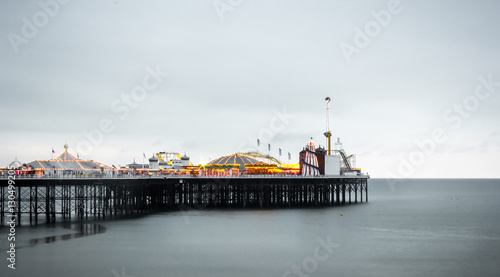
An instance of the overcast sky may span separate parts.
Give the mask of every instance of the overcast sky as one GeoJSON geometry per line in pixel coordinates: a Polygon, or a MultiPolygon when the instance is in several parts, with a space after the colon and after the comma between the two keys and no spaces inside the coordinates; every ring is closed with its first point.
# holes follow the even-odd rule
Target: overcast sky
{"type": "Polygon", "coordinates": [[[187,153],[194,164],[206,163],[210,159],[256,147],[256,139],[260,137],[260,151],[267,154],[267,143],[271,144],[271,154],[277,157],[279,147],[283,152],[282,160],[287,161],[287,153],[291,152],[292,162],[298,162],[298,153],[311,138],[319,145],[325,145],[326,96],[331,97],[331,127],[334,138],[340,137],[347,154],[357,153],[357,166],[374,177],[500,177],[500,30],[500,2],[496,1],[284,1],[235,0],[153,1],[63,1],[44,6],[37,1],[12,1],[0,1],[0,90],[0,166],[6,166],[17,157],[22,162],[50,158],[52,147],[59,154],[67,140],[71,154],[113,165],[123,165],[160,151],[187,153]]]}

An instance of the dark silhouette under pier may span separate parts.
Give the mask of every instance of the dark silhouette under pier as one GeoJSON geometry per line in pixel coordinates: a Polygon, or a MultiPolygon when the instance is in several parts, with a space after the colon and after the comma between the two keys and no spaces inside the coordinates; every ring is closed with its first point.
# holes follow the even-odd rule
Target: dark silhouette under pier
{"type": "Polygon", "coordinates": [[[5,224],[12,216],[12,210],[16,217],[16,223],[29,220],[30,224],[38,224],[40,220],[50,223],[62,220],[97,218],[103,219],[109,216],[146,213],[161,210],[176,210],[232,207],[237,208],[254,207],[258,208],[331,206],[368,201],[368,176],[313,177],[289,177],[245,176],[212,178],[214,177],[192,177],[180,176],[161,178],[107,178],[37,179],[15,179],[15,205],[9,205],[8,180],[4,179],[0,180],[0,214],[1,224],[5,224]]]}

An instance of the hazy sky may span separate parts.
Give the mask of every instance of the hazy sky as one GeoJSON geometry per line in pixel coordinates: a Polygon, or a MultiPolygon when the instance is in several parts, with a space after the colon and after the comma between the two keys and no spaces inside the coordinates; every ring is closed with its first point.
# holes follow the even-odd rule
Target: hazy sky
{"type": "Polygon", "coordinates": [[[258,136],[261,142],[260,151],[267,154],[267,143],[271,144],[271,154],[277,157],[279,147],[283,152],[282,161],[290,151],[293,163],[298,161],[298,153],[312,136],[316,144],[324,145],[326,96],[331,97],[331,127],[334,137],[341,137],[346,153],[357,153],[357,165],[374,177],[500,177],[500,29],[500,1],[261,1],[257,0],[129,1],[39,1],[0,1],[0,90],[0,166],[6,166],[17,157],[22,162],[50,158],[52,148],[59,154],[67,140],[72,154],[113,165],[123,165],[160,151],[187,153],[195,164],[205,163],[214,158],[255,147],[258,136]]]}

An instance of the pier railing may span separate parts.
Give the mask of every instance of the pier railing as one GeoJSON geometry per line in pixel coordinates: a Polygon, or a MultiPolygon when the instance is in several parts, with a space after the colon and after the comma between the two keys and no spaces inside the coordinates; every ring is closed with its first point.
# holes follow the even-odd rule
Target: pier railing
{"type": "MultiPolygon", "coordinates": [[[[218,176],[214,175],[150,175],[146,174],[114,175],[75,175],[43,175],[43,176],[34,174],[28,175],[15,175],[14,179],[155,179],[178,178],[248,178],[369,178],[369,175],[360,173],[356,175],[331,175],[327,176],[323,175],[311,176],[294,175],[272,174],[268,174],[256,175],[258,174],[244,175],[218,176]]],[[[0,176],[0,180],[6,180],[13,177],[6,175],[0,176]]]]}

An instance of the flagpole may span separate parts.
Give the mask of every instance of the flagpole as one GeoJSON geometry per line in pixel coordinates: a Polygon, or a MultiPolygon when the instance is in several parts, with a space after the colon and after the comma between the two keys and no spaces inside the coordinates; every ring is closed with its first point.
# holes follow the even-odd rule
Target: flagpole
{"type": "Polygon", "coordinates": [[[268,162],[270,165],[270,150],[271,146],[269,142],[268,144],[268,162]]]}

